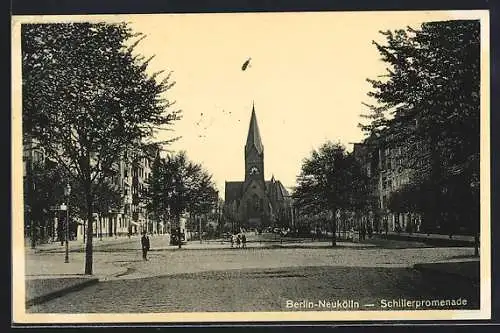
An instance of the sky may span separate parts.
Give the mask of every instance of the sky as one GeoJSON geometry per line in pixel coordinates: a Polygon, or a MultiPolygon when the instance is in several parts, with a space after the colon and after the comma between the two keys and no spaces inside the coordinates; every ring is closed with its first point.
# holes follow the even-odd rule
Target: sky
{"type": "Polygon", "coordinates": [[[211,174],[223,198],[224,181],[242,180],[244,176],[244,148],[252,108],[254,104],[264,148],[265,179],[270,179],[272,174],[288,188],[294,187],[303,159],[328,140],[339,141],[351,151],[353,142],[360,142],[364,136],[358,126],[360,115],[367,111],[362,102],[374,102],[366,96],[372,86],[365,80],[384,74],[386,66],[372,41],[383,43],[385,39],[378,31],[400,29],[410,26],[417,29],[423,21],[446,20],[457,17],[453,12],[372,12],[193,14],[136,16],[127,20],[133,30],[147,35],[135,50],[147,57],[154,55],[149,71],[171,71],[176,84],[167,94],[168,98],[176,101],[176,107],[182,110],[183,119],[175,123],[174,132],[164,132],[159,137],[166,138],[178,135],[182,138],[167,148],[174,151],[185,150],[191,160],[201,163],[211,174]],[[250,57],[250,67],[243,72],[240,67],[250,57]]]}
{"type": "MultiPolygon", "coordinates": [[[[372,102],[367,95],[372,86],[365,80],[385,74],[386,65],[381,61],[373,40],[384,44],[384,38],[378,31],[420,27],[421,22],[478,17],[478,11],[399,12],[340,12],[270,13],[178,14],[114,15],[105,17],[104,21],[126,21],[134,31],[144,33],[147,37],[136,47],[136,52],[148,57],[155,55],[148,68],[150,73],[162,70],[172,73],[172,78],[177,84],[166,93],[168,99],[176,102],[175,107],[182,110],[182,119],[174,124],[173,131],[164,131],[159,134],[159,140],[181,135],[181,139],[167,147],[173,151],[185,150],[191,160],[202,164],[210,172],[222,198],[224,197],[224,181],[244,180],[244,148],[253,104],[264,147],[264,171],[266,180],[273,175],[289,189],[294,186],[303,159],[328,140],[344,144],[349,151],[353,148],[351,143],[361,141],[364,136],[358,126],[360,115],[367,111],[362,102],[372,102]],[[250,65],[244,72],[240,66],[251,57],[250,65]]],[[[57,21],[75,20],[70,17],[55,17],[57,21]]],[[[90,20],[103,21],[98,15],[90,20]]],[[[78,20],[90,21],[89,15],[78,20]]]]}

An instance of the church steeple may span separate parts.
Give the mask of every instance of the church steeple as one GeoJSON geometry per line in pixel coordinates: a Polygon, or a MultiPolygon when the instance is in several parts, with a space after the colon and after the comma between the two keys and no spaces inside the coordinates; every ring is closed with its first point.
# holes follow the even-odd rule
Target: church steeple
{"type": "Polygon", "coordinates": [[[252,110],[252,111],[247,139],[245,147],[245,151],[247,152],[253,147],[255,147],[258,153],[262,154],[264,149],[261,140],[261,138],[257,122],[254,105],[253,103],[252,110]]]}
{"type": "Polygon", "coordinates": [[[256,117],[255,108],[253,104],[249,128],[248,132],[247,139],[245,146],[245,182],[247,183],[253,180],[258,181],[262,187],[265,187],[264,176],[264,151],[258,126],[256,117]]]}

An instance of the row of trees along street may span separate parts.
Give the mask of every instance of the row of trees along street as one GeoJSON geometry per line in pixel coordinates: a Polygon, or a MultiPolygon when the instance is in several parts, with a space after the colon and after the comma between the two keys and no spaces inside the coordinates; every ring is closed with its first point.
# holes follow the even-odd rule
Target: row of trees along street
{"type": "MultiPolygon", "coordinates": [[[[403,167],[414,171],[406,186],[391,195],[389,207],[395,211],[413,211],[423,215],[422,230],[433,232],[445,230],[451,234],[460,228],[475,235],[478,241],[479,218],[480,82],[480,22],[475,20],[458,20],[452,21],[422,23],[420,29],[407,28],[401,30],[380,32],[385,37],[386,44],[373,43],[387,66],[387,72],[376,79],[367,79],[373,88],[368,94],[374,103],[364,103],[369,112],[360,116],[368,122],[359,125],[367,136],[364,143],[371,148],[374,156],[381,149],[405,147],[407,154],[403,167]],[[425,160],[426,173],[416,165],[425,160]]],[[[313,152],[311,157],[305,160],[294,195],[300,208],[316,211],[343,209],[355,207],[364,211],[380,206],[366,193],[362,196],[357,192],[364,189],[370,193],[370,187],[357,173],[356,163],[340,144],[326,143],[322,148],[313,152]]]]}
{"type": "MultiPolygon", "coordinates": [[[[212,176],[205,170],[202,165],[189,160],[185,152],[182,151],[178,153],[169,155],[165,158],[161,158],[158,154],[154,161],[152,169],[152,179],[148,191],[144,193],[144,197],[147,203],[147,209],[153,213],[156,220],[170,220],[174,222],[174,225],[178,225],[181,214],[188,211],[192,216],[194,221],[197,217],[206,216],[219,206],[218,192],[212,180],[212,176]]],[[[192,225],[189,229],[196,229],[196,225],[192,225]]]]}
{"type": "Polygon", "coordinates": [[[358,212],[367,207],[371,200],[367,188],[369,179],[362,172],[359,164],[355,159],[352,153],[348,153],[343,145],[339,143],[327,142],[318,149],[312,152],[310,157],[304,160],[300,174],[297,178],[297,185],[294,190],[293,197],[302,214],[317,216],[327,211],[326,218],[331,223],[332,241],[332,246],[336,245],[337,212],[340,210],[358,212]]]}
{"type": "Polygon", "coordinates": [[[112,191],[110,179],[116,174],[115,164],[132,142],[136,150],[145,151],[154,144],[167,144],[171,141],[152,142],[160,130],[169,129],[180,116],[180,111],[172,109],[173,103],[166,98],[166,93],[174,84],[170,74],[156,73],[148,74],[147,67],[150,60],[134,53],[134,49],[143,36],[134,32],[125,24],[105,24],[71,23],[66,24],[23,24],[22,29],[22,57],[23,135],[25,147],[33,148],[33,144],[44,149],[49,161],[54,161],[57,166],[44,176],[46,188],[52,183],[61,185],[57,191],[48,191],[41,186],[38,190],[31,185],[37,167],[30,161],[27,166],[28,185],[25,198],[31,212],[31,221],[36,220],[36,210],[45,212],[46,208],[40,208],[41,200],[46,200],[42,205],[46,207],[61,197],[61,189],[67,181],[73,186],[71,202],[82,203],[72,214],[80,214],[86,222],[85,274],[92,274],[93,255],[92,250],[93,223],[89,223],[96,211],[107,211],[120,200],[120,194],[112,191]]]}

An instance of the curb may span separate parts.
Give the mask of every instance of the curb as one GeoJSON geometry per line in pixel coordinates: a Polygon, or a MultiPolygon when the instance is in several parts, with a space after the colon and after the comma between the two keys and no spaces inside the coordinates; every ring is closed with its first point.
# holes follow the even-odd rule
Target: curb
{"type": "Polygon", "coordinates": [[[80,290],[84,288],[98,283],[100,279],[96,278],[89,278],[89,279],[80,283],[75,284],[68,287],[64,288],[42,295],[26,300],[25,306],[30,308],[30,306],[43,303],[48,301],[65,295],[71,292],[80,290]]]}
{"type": "Polygon", "coordinates": [[[414,263],[413,268],[420,271],[421,272],[425,272],[438,273],[447,275],[451,277],[457,277],[468,280],[469,281],[475,284],[479,283],[480,282],[480,278],[479,276],[476,278],[461,274],[454,272],[452,272],[431,267],[427,267],[428,264],[415,264],[414,263]]]}
{"type": "Polygon", "coordinates": [[[418,235],[396,234],[390,234],[386,235],[382,233],[380,239],[410,241],[421,242],[429,245],[441,247],[455,246],[458,247],[467,247],[474,246],[474,241],[452,238],[429,238],[424,236],[418,235]]]}
{"type": "MultiPolygon", "coordinates": [[[[203,250],[248,250],[271,249],[323,249],[327,248],[331,249],[340,248],[351,248],[356,249],[360,248],[364,249],[369,248],[375,248],[376,246],[368,243],[361,245],[351,246],[338,244],[334,247],[331,246],[331,243],[325,243],[318,245],[305,245],[290,243],[286,243],[280,244],[279,242],[277,243],[266,244],[261,246],[248,246],[245,248],[230,247],[230,245],[222,246],[194,247],[189,247],[189,245],[183,245],[180,249],[176,246],[165,247],[157,248],[151,248],[148,252],[174,251],[179,250],[188,250],[192,251],[203,250]]],[[[140,251],[140,248],[136,249],[132,249],[122,250],[120,251],[128,251],[135,252],[140,251]]]]}

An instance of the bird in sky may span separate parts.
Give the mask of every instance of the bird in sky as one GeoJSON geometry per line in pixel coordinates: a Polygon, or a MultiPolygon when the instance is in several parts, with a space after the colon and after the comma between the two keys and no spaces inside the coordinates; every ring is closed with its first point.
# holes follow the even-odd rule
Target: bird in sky
{"type": "Polygon", "coordinates": [[[250,65],[250,62],[251,58],[248,58],[243,64],[241,68],[243,72],[244,71],[248,68],[247,67],[251,66],[250,65]]]}

